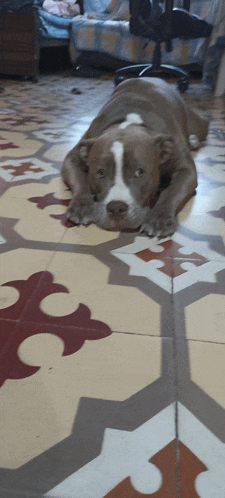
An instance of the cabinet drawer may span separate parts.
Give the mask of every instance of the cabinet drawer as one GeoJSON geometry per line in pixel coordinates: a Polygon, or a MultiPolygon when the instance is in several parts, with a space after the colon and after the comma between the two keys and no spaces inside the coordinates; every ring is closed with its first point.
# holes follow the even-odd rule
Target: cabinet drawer
{"type": "Polygon", "coordinates": [[[3,33],[5,31],[10,33],[18,31],[23,33],[35,31],[35,20],[34,16],[30,15],[23,15],[7,13],[8,14],[1,14],[0,17],[0,29],[3,33]]]}
{"type": "Polygon", "coordinates": [[[13,33],[4,32],[0,32],[0,51],[4,50],[15,51],[19,51],[34,52],[36,44],[34,34],[30,32],[26,33],[15,32],[13,33]]]}
{"type": "Polygon", "coordinates": [[[32,54],[28,52],[20,52],[4,51],[0,51],[0,61],[6,61],[17,62],[21,61],[22,62],[26,62],[38,59],[37,55],[36,54],[32,54]]]}

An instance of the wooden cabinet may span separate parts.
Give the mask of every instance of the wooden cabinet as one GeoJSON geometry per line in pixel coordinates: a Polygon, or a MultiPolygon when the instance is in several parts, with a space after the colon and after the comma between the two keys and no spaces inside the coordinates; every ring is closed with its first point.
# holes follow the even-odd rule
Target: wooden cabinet
{"type": "Polygon", "coordinates": [[[0,73],[3,74],[28,76],[36,80],[38,75],[38,68],[39,54],[37,38],[36,20],[34,15],[23,15],[10,13],[0,14],[0,73]]]}

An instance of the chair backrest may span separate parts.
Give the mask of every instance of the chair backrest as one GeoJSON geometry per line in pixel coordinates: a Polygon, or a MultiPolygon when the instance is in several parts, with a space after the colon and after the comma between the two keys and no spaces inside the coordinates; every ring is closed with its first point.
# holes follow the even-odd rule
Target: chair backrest
{"type": "MultiPolygon", "coordinates": [[[[165,3],[165,0],[129,0],[129,5],[130,15],[134,14],[139,15],[137,14],[142,13],[142,17],[145,19],[150,16],[151,8],[151,6],[157,6],[157,5],[165,3]]],[[[183,3],[182,8],[187,11],[191,10],[190,9],[190,6],[191,0],[183,0],[183,3]]],[[[173,2],[172,0],[168,3],[172,6],[173,2]]]]}
{"type": "Polygon", "coordinates": [[[146,19],[150,16],[151,10],[151,5],[156,1],[158,4],[158,0],[133,0],[129,0],[129,6],[130,14],[133,15],[131,14],[137,15],[141,13],[143,18],[146,19]]]}

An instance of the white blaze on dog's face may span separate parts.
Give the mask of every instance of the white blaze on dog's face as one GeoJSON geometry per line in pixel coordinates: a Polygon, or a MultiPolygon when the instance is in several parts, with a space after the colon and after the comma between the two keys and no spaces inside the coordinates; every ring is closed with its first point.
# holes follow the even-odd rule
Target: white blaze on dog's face
{"type": "Polygon", "coordinates": [[[85,158],[89,168],[89,185],[97,203],[97,219],[96,224],[104,228],[119,230],[126,229],[136,229],[142,224],[149,208],[153,206],[156,201],[159,187],[159,165],[163,155],[159,137],[152,136],[148,133],[147,129],[140,125],[140,116],[138,123],[136,115],[130,114],[122,125],[112,127],[98,138],[81,142],[80,151],[81,157],[85,158]]]}
{"type": "Polygon", "coordinates": [[[114,201],[122,202],[128,206],[132,206],[135,202],[135,199],[132,194],[131,188],[125,182],[123,177],[124,161],[124,147],[123,142],[115,141],[111,147],[111,151],[113,155],[114,163],[114,183],[108,192],[107,196],[104,200],[104,203],[107,207],[109,203],[114,201]]]}

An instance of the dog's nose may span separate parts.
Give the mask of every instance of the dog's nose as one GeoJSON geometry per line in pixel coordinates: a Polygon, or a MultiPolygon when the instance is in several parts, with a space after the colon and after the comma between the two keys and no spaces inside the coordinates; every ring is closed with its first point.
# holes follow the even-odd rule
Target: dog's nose
{"type": "Polygon", "coordinates": [[[109,214],[115,217],[120,217],[124,216],[127,211],[128,207],[129,206],[125,203],[121,201],[112,201],[107,204],[107,210],[109,214]]]}

